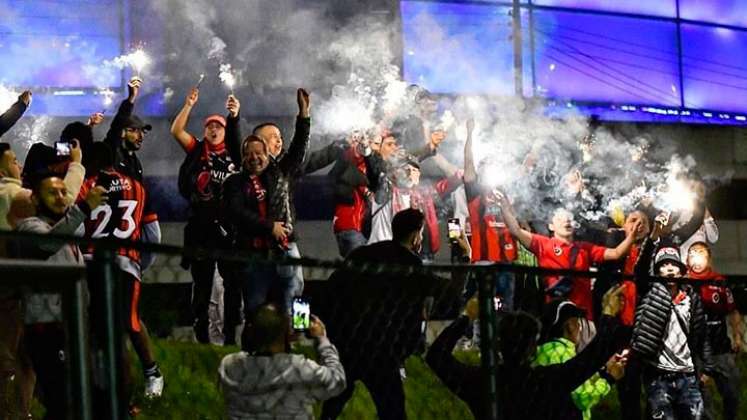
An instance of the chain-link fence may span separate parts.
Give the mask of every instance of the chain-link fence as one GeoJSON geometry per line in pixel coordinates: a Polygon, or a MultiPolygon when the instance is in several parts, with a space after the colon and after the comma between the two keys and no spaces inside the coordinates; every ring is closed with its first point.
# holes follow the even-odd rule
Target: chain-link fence
{"type": "MultiPolygon", "coordinates": [[[[135,282],[121,271],[113,252],[123,245],[122,241],[95,241],[98,253],[85,272],[36,262],[3,261],[0,265],[6,323],[18,321],[20,333],[4,335],[3,396],[4,418],[21,418],[26,407],[62,418],[124,418],[138,411],[146,418],[238,418],[265,413],[268,418],[467,418],[492,419],[533,418],[633,418],[657,415],[698,413],[712,405],[717,418],[744,415],[743,358],[735,353],[737,319],[731,316],[745,305],[745,282],[740,278],[712,280],[634,278],[608,272],[579,272],[514,265],[421,265],[408,263],[406,250],[385,250],[346,262],[306,259],[269,260],[263,256],[145,244],[127,244],[158,255],[160,262],[148,277],[185,276],[181,258],[222,260],[216,275],[228,287],[213,295],[211,322],[217,342],[233,335],[239,348],[175,342],[161,337],[194,339],[191,289],[184,283],[165,285],[135,282]],[[61,291],[58,317],[37,320],[24,315],[40,311],[35,294],[61,291]],[[303,267],[306,280],[301,301],[289,301],[287,282],[289,262],[303,267]],[[150,358],[166,386],[160,398],[148,401],[150,358]],[[23,377],[36,371],[36,404],[21,400],[30,395],[23,377]],[[321,334],[315,321],[302,326],[309,311],[324,323],[328,339],[313,338],[321,334]],[[546,288],[559,281],[567,287],[546,288]],[[274,307],[262,305],[267,300],[278,302],[274,307]]],[[[48,242],[52,237],[11,236],[48,242]]],[[[91,241],[63,237],[71,244],[91,241]]]]}

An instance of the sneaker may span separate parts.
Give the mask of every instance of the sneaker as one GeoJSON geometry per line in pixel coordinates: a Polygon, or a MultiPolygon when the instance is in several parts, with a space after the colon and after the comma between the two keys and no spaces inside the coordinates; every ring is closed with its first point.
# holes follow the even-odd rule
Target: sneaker
{"type": "Polygon", "coordinates": [[[157,398],[161,397],[163,391],[164,385],[164,380],[163,376],[146,376],[145,393],[145,397],[149,399],[157,398]]]}

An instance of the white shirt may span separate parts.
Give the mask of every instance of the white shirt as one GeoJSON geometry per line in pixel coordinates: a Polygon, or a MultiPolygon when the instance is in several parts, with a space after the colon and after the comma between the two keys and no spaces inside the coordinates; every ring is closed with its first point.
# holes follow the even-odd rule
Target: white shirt
{"type": "Polygon", "coordinates": [[[667,328],[667,334],[664,341],[664,346],[659,355],[656,366],[663,370],[673,372],[694,372],[694,367],[691,352],[688,343],[688,335],[689,331],[683,330],[683,326],[689,329],[691,314],[691,302],[690,297],[685,295],[684,299],[674,305],[667,328]]]}

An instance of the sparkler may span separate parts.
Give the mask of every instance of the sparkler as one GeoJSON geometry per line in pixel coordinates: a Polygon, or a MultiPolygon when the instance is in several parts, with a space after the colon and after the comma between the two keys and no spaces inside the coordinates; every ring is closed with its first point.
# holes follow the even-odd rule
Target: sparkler
{"type": "Polygon", "coordinates": [[[235,83],[235,77],[233,73],[232,74],[232,69],[230,64],[220,64],[220,70],[219,77],[222,82],[229,88],[231,96],[233,94],[233,90],[235,83]]]}
{"type": "Polygon", "coordinates": [[[199,77],[199,79],[195,87],[198,89],[200,88],[201,84],[203,81],[205,77],[205,75],[201,73],[199,77]]]}
{"type": "Polygon", "coordinates": [[[668,221],[673,213],[677,211],[692,211],[695,206],[696,200],[696,195],[688,186],[684,180],[669,177],[666,185],[660,197],[666,214],[666,220],[668,221]]]}
{"type": "Polygon", "coordinates": [[[137,77],[139,77],[142,70],[149,64],[150,60],[146,53],[142,48],[138,48],[133,52],[129,55],[129,62],[131,66],[136,73],[137,77]]]}

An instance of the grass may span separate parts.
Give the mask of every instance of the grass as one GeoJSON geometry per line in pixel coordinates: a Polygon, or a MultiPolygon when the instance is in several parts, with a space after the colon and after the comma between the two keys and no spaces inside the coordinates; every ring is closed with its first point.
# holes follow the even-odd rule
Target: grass
{"type": "MultiPolygon", "coordinates": [[[[138,373],[135,391],[136,403],[142,410],[137,420],[190,419],[224,419],[223,398],[217,387],[217,368],[222,357],[238,350],[235,346],[226,348],[207,345],[160,340],[154,340],[155,354],[165,378],[166,384],[162,398],[154,401],[148,401],[143,398],[143,384],[142,375],[138,373]]],[[[408,376],[404,383],[408,419],[468,419],[473,418],[466,405],[447,390],[419,356],[412,356],[406,362],[405,367],[408,376]]],[[[361,383],[356,383],[354,394],[339,418],[345,420],[363,420],[376,418],[374,405],[365,387],[361,383]]],[[[134,355],[132,355],[134,366],[139,366],[134,355]]]]}
{"type": "MultiPolygon", "coordinates": [[[[154,340],[155,352],[166,381],[164,395],[156,401],[144,401],[142,375],[138,373],[135,392],[137,405],[143,410],[137,420],[164,419],[224,419],[223,398],[217,387],[217,367],[222,357],[239,349],[235,347],[222,347],[165,340],[154,340]]],[[[419,356],[411,356],[406,362],[407,378],[404,383],[407,415],[409,419],[471,419],[472,415],[465,404],[444,387],[419,356]]],[[[341,420],[359,420],[376,419],[374,404],[362,383],[356,383],[354,394],[341,415],[341,420]]],[[[614,386],[612,392],[595,407],[592,418],[600,419],[619,418],[619,406],[614,386]]],[[[454,355],[464,363],[479,364],[479,358],[476,352],[461,352],[454,355]]],[[[747,420],[747,386],[742,386],[741,393],[740,418],[747,420]]],[[[747,355],[742,354],[739,359],[739,367],[747,375],[747,355]]],[[[133,366],[139,366],[133,353],[133,366]]],[[[720,399],[717,394],[717,407],[720,407],[720,399]]]]}

